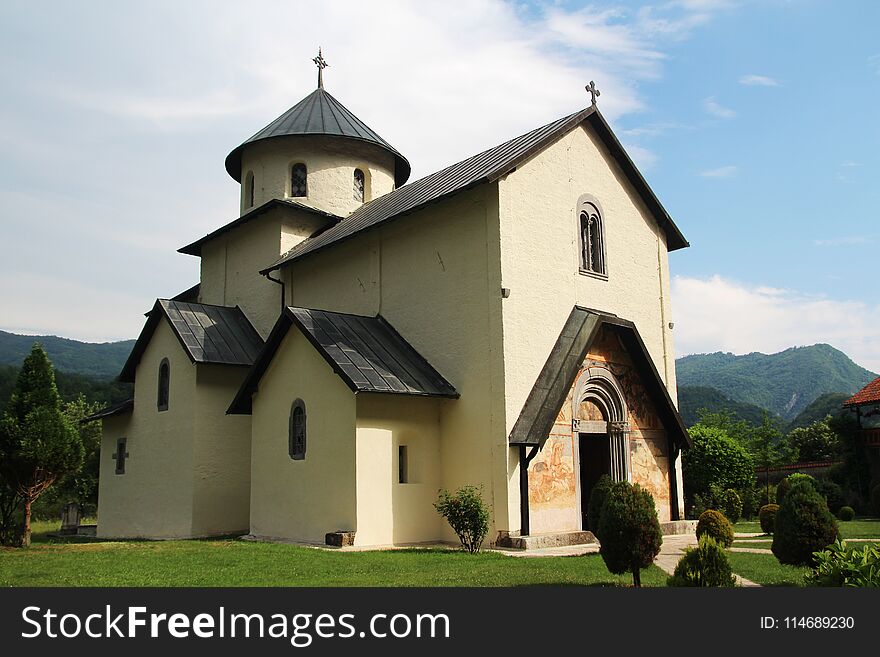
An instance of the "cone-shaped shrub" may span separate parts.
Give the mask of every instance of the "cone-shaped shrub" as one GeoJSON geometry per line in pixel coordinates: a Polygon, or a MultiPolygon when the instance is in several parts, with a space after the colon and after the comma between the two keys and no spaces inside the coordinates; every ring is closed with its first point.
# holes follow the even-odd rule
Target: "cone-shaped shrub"
{"type": "Polygon", "coordinates": [[[610,489],[614,482],[608,474],[602,475],[594,486],[590,494],[588,505],[587,519],[588,529],[601,541],[599,526],[600,515],[610,489]]]}
{"type": "Polygon", "coordinates": [[[710,535],[706,534],[699,539],[698,547],[688,548],[678,563],[672,576],[667,579],[667,586],[696,587],[732,587],[736,585],[736,580],[732,573],[728,558],[722,546],[717,543],[710,535]]]}
{"type": "Polygon", "coordinates": [[[615,574],[632,573],[634,586],[640,586],[640,570],[651,565],[659,552],[662,541],[662,535],[653,498],[650,493],[639,486],[624,481],[614,483],[611,487],[602,509],[599,523],[600,541],[600,552],[608,570],[615,574]]]}
{"type": "Polygon", "coordinates": [[[809,482],[801,482],[793,485],[785,496],[776,516],[772,551],[780,563],[794,565],[812,565],[814,552],[822,550],[835,541],[838,536],[837,524],[824,499],[809,482]]]}

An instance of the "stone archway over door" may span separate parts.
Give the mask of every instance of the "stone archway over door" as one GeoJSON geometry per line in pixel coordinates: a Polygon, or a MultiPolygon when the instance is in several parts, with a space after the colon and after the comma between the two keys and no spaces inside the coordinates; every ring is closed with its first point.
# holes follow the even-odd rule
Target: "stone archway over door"
{"type": "Polygon", "coordinates": [[[575,383],[572,401],[573,432],[578,436],[580,501],[584,528],[586,528],[586,513],[590,492],[600,474],[608,473],[614,481],[631,481],[632,477],[630,463],[628,410],[621,387],[612,372],[606,368],[593,366],[583,370],[575,383]],[[602,419],[582,418],[585,401],[599,409],[602,419]],[[587,459],[601,459],[602,463],[598,464],[587,459]]]}

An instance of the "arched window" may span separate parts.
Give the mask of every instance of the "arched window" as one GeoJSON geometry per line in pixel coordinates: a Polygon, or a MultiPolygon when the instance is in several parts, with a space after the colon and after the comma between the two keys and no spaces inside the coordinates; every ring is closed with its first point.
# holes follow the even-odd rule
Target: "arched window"
{"type": "Polygon", "coordinates": [[[597,274],[601,276],[607,276],[607,271],[605,253],[605,246],[604,225],[601,212],[597,201],[588,196],[584,196],[579,200],[578,207],[579,235],[580,249],[580,272],[585,273],[597,274]]]}
{"type": "Polygon", "coordinates": [[[306,419],[305,404],[301,399],[297,399],[292,404],[289,422],[289,454],[292,459],[297,460],[304,460],[306,449],[306,419]]]}
{"type": "Polygon", "coordinates": [[[159,366],[158,376],[157,405],[158,411],[163,411],[168,410],[169,404],[170,376],[170,366],[167,358],[162,360],[159,366]]]}
{"type": "Polygon", "coordinates": [[[245,179],[245,188],[244,190],[245,206],[249,208],[254,206],[254,175],[252,172],[248,172],[245,179]]]}
{"type": "Polygon", "coordinates": [[[356,201],[363,203],[365,199],[365,173],[360,169],[355,169],[353,177],[353,196],[356,201]]]}
{"type": "Polygon", "coordinates": [[[308,192],[307,183],[307,169],[305,164],[301,163],[295,163],[291,169],[291,174],[290,197],[306,197],[308,192]]]}

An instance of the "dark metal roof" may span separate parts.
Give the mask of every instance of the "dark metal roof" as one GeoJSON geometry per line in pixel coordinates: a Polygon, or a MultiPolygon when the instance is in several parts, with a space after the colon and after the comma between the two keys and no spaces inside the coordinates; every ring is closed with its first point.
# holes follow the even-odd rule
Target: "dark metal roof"
{"type": "Polygon", "coordinates": [[[80,424],[84,424],[93,421],[127,413],[132,411],[134,402],[133,398],[108,406],[97,412],[84,418],[80,422],[80,424]]]}
{"type": "Polygon", "coordinates": [[[247,414],[251,412],[252,396],[291,325],[295,325],[354,393],[369,392],[454,398],[460,396],[453,386],[439,373],[381,316],[369,317],[295,307],[288,307],[278,320],[269,337],[264,348],[227,412],[231,414],[247,414]]]}
{"type": "Polygon", "coordinates": [[[171,299],[172,301],[193,302],[197,302],[200,292],[200,283],[197,283],[186,290],[182,291],[171,299]]]}
{"type": "Polygon", "coordinates": [[[231,307],[158,299],[149,314],[147,321],[128,358],[119,377],[119,381],[134,382],[136,367],[162,317],[166,319],[192,362],[245,366],[251,366],[265,343],[239,307],[231,307]]]}
{"type": "Polygon", "coordinates": [[[266,202],[201,238],[179,249],[179,253],[197,256],[201,255],[202,245],[248,222],[275,207],[284,207],[299,210],[328,219],[329,222],[334,223],[341,221],[341,217],[317,208],[312,207],[296,201],[285,199],[271,199],[266,202]]]}
{"type": "Polygon", "coordinates": [[[690,446],[690,438],[682,419],[634,324],[608,313],[574,306],[511,431],[507,441],[514,445],[541,445],[548,436],[575,379],[600,329],[605,326],[618,334],[640,377],[642,384],[655,404],[664,427],[675,445],[686,448],[690,446]]]}
{"type": "Polygon", "coordinates": [[[410,176],[411,168],[407,159],[330,94],[321,87],[313,92],[233,150],[227,157],[225,162],[226,170],[237,182],[241,182],[241,154],[244,147],[249,144],[266,139],[299,135],[320,135],[358,140],[376,145],[393,155],[395,159],[395,179],[398,186],[404,185],[410,176]]]}
{"type": "Polygon", "coordinates": [[[596,131],[630,182],[641,195],[666,234],[669,251],[687,247],[687,242],[629,157],[598,110],[593,106],[562,118],[379,197],[362,206],[330,229],[295,246],[263,273],[276,269],[284,264],[332,245],[389,220],[415,211],[429,204],[461,192],[483,183],[492,182],[510,172],[545,147],[582,122],[587,121],[596,131]]]}

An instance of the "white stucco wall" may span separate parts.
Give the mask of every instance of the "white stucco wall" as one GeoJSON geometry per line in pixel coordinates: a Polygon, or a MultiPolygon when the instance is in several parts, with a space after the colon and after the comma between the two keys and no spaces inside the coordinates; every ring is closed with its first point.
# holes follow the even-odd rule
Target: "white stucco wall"
{"type": "Polygon", "coordinates": [[[442,535],[442,521],[433,506],[440,484],[441,459],[440,444],[440,399],[416,398],[385,394],[358,394],[357,399],[357,523],[356,545],[386,545],[437,541],[442,535]],[[401,445],[407,447],[408,483],[399,483],[398,453],[401,445]]]}
{"type": "MultiPolygon", "coordinates": [[[[292,165],[299,163],[306,164],[308,174],[307,197],[295,197],[294,200],[340,216],[346,216],[362,205],[353,195],[353,175],[356,167],[365,173],[365,200],[368,201],[394,190],[394,157],[379,147],[355,140],[326,137],[292,136],[265,140],[246,146],[242,154],[242,184],[250,171],[254,176],[254,208],[273,198],[281,199],[290,198],[290,178],[292,165]]],[[[251,209],[245,196],[245,184],[241,186],[241,215],[251,209]]]]}
{"type": "Polygon", "coordinates": [[[229,306],[239,305],[260,334],[266,338],[280,312],[280,286],[266,279],[259,271],[274,263],[280,255],[324,225],[327,220],[309,213],[290,208],[278,207],[267,211],[263,214],[203,245],[201,259],[200,303],[229,306]]]}
{"type": "Polygon", "coordinates": [[[167,323],[164,319],[159,324],[137,367],[133,410],[130,415],[109,419],[104,422],[100,459],[98,523],[98,537],[117,537],[182,538],[192,536],[193,462],[194,401],[196,372],[167,323]],[[168,358],[170,367],[169,406],[167,411],[157,411],[158,368],[163,358],[168,358]],[[115,475],[116,462],[112,457],[116,450],[116,442],[119,437],[127,438],[127,450],[130,455],[125,464],[125,474],[115,475]]]}
{"type": "Polygon", "coordinates": [[[355,396],[296,327],[292,327],[281,344],[254,397],[252,415],[251,496],[251,533],[258,537],[280,538],[323,544],[326,533],[341,530],[348,531],[357,529],[355,396]],[[304,400],[306,412],[306,453],[304,461],[290,459],[288,426],[292,403],[297,398],[304,400]]]}
{"type": "MultiPolygon", "coordinates": [[[[382,314],[461,394],[461,399],[442,401],[440,412],[440,486],[451,489],[470,484],[484,486],[483,496],[491,508],[507,508],[506,435],[503,424],[503,372],[501,362],[501,306],[498,243],[496,186],[488,184],[469,191],[311,257],[291,264],[284,270],[291,305],[366,315],[382,314]]],[[[444,540],[456,540],[446,524],[441,529],[444,540]]]]}
{"type": "MultiPolygon", "coordinates": [[[[511,289],[511,296],[503,302],[504,375],[506,400],[505,423],[509,433],[574,304],[618,315],[635,323],[658,369],[675,397],[674,354],[669,323],[669,278],[665,236],[598,139],[587,127],[579,126],[499,181],[502,285],[511,289]],[[608,280],[579,273],[579,233],[576,203],[582,194],[591,194],[603,206],[608,280]]],[[[513,529],[519,528],[518,468],[515,450],[510,449],[508,525],[513,529]]]]}

